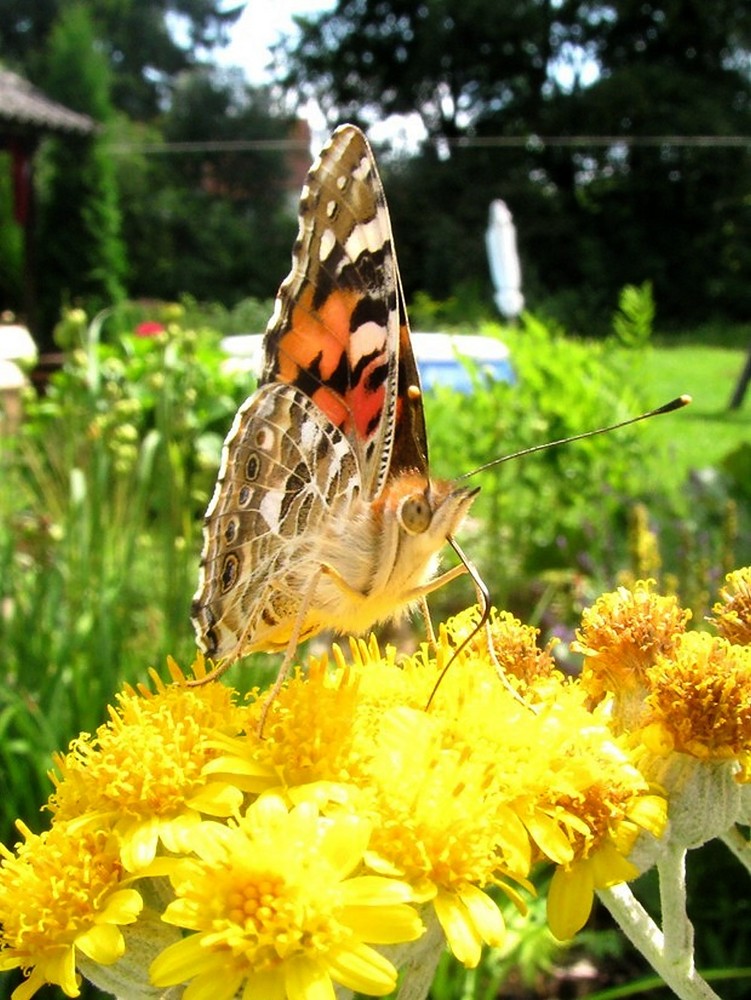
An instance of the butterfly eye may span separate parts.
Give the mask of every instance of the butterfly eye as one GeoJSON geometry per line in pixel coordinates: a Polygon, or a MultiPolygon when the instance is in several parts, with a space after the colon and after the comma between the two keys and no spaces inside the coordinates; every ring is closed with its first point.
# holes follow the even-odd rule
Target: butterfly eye
{"type": "Polygon", "coordinates": [[[426,495],[419,493],[406,497],[402,502],[398,514],[401,525],[409,534],[421,534],[427,530],[432,520],[432,510],[426,495]]]}

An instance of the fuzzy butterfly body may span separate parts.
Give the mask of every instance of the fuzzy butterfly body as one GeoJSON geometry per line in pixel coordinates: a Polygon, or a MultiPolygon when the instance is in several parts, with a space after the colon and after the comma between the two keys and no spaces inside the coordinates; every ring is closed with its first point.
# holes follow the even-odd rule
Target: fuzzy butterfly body
{"type": "Polygon", "coordinates": [[[477,490],[430,478],[423,406],[384,193],[370,147],[360,130],[347,124],[337,129],[311,168],[301,196],[299,233],[294,247],[292,270],[281,286],[265,338],[265,362],[260,387],[241,405],[225,442],[215,491],[206,515],[199,584],[192,610],[199,645],[211,658],[228,663],[251,651],[285,649],[291,655],[297,642],[326,628],[357,634],[394,617],[461,572],[462,566],[434,578],[438,553],[463,518],[477,490]]]}

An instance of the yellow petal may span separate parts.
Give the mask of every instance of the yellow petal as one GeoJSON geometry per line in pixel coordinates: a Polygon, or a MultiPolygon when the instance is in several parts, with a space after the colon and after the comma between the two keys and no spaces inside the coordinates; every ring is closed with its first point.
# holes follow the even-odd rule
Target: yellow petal
{"type": "Polygon", "coordinates": [[[330,976],[320,965],[305,958],[299,958],[284,963],[284,978],[286,994],[289,1000],[335,1000],[335,993],[330,976]]]}
{"type": "MultiPolygon", "coordinates": [[[[36,993],[40,989],[49,981],[45,977],[38,968],[34,968],[29,977],[16,987],[11,996],[11,1000],[30,1000],[36,993]]],[[[68,993],[67,996],[76,996],[80,994],[78,990],[74,993],[68,993]]]]}
{"type": "Polygon", "coordinates": [[[151,964],[149,973],[152,983],[156,986],[172,986],[183,982],[210,969],[221,971],[221,959],[200,945],[200,935],[192,935],[178,941],[164,949],[151,964]]]}
{"type": "Polygon", "coordinates": [[[635,865],[620,854],[612,843],[605,842],[590,859],[594,887],[598,889],[608,888],[616,884],[624,882],[637,877],[639,872],[635,865]]]}
{"type": "Polygon", "coordinates": [[[139,892],[134,889],[123,889],[115,892],[109,896],[105,907],[95,918],[96,923],[112,923],[120,925],[132,923],[136,921],[143,907],[143,901],[139,892]]]}
{"type": "Polygon", "coordinates": [[[286,995],[284,977],[280,970],[275,971],[254,973],[247,977],[243,991],[242,1000],[285,1000],[286,995]]]}
{"type": "Polygon", "coordinates": [[[562,867],[557,868],[552,878],[547,897],[547,914],[549,927],[553,935],[559,940],[566,940],[578,932],[585,924],[591,911],[594,897],[594,879],[591,865],[587,860],[577,863],[567,870],[562,867]]]}
{"type": "MultiPolygon", "coordinates": [[[[321,852],[327,859],[340,879],[350,874],[361,862],[371,834],[372,825],[364,816],[352,815],[338,816],[337,821],[325,829],[320,844],[321,852]]],[[[300,810],[305,806],[301,804],[295,810],[300,810]]]]}
{"type": "Polygon", "coordinates": [[[125,945],[122,933],[118,927],[112,924],[98,924],[76,938],[75,944],[81,951],[93,961],[102,965],[109,965],[121,958],[125,951],[125,945]]]}
{"type": "Polygon", "coordinates": [[[341,888],[341,897],[346,905],[377,906],[409,902],[413,901],[414,894],[410,886],[404,882],[377,876],[356,876],[342,883],[341,888]]]}
{"type": "Polygon", "coordinates": [[[424,927],[416,911],[406,905],[382,905],[377,907],[365,906],[349,906],[342,912],[342,921],[362,940],[376,944],[393,944],[416,940],[424,933],[424,927]]]}
{"type": "Polygon", "coordinates": [[[526,825],[532,837],[543,853],[551,860],[559,864],[564,864],[570,861],[573,856],[573,849],[571,844],[560,824],[546,814],[538,811],[525,818],[526,825]]]}
{"type": "Polygon", "coordinates": [[[243,799],[243,792],[236,785],[218,781],[211,783],[186,800],[186,805],[200,813],[212,816],[223,817],[231,816],[240,810],[243,799]]]}
{"type": "Polygon", "coordinates": [[[57,950],[51,955],[45,956],[45,960],[39,963],[40,970],[49,982],[58,984],[67,996],[78,996],[80,992],[79,988],[80,978],[76,975],[75,964],[75,951],[73,947],[65,947],[57,950]]]}
{"type": "MultiPolygon", "coordinates": [[[[243,974],[231,971],[224,967],[219,967],[192,980],[182,995],[182,1000],[232,1000],[236,995],[242,984],[244,978],[243,974]]],[[[259,995],[258,1000],[264,1000],[263,995],[259,995]]]]}
{"type": "Polygon", "coordinates": [[[466,909],[459,901],[455,895],[440,890],[434,901],[435,911],[447,940],[450,949],[457,959],[463,963],[467,968],[474,968],[478,964],[481,954],[482,941],[466,909]]]}
{"type": "Polygon", "coordinates": [[[650,833],[657,838],[661,837],[664,832],[667,820],[667,801],[664,797],[655,795],[645,795],[637,798],[628,813],[629,818],[643,829],[650,833]]]}
{"type": "Polygon", "coordinates": [[[498,947],[502,944],[505,932],[505,926],[502,914],[494,900],[486,893],[477,887],[468,883],[458,891],[458,896],[468,911],[477,931],[485,943],[493,947],[498,947]]]}
{"type": "Polygon", "coordinates": [[[515,811],[507,807],[501,807],[496,814],[496,820],[499,829],[503,829],[503,853],[505,865],[516,874],[520,875],[528,873],[531,865],[531,848],[529,832],[515,811]]]}
{"type": "Polygon", "coordinates": [[[135,872],[147,866],[155,857],[158,841],[159,825],[156,819],[151,819],[137,824],[124,836],[121,851],[121,857],[123,864],[128,871],[135,872]]]}
{"type": "Polygon", "coordinates": [[[397,981],[397,974],[393,964],[379,952],[361,943],[338,951],[331,950],[326,957],[326,962],[330,975],[343,986],[359,993],[378,996],[386,995],[395,989],[397,981]]]}

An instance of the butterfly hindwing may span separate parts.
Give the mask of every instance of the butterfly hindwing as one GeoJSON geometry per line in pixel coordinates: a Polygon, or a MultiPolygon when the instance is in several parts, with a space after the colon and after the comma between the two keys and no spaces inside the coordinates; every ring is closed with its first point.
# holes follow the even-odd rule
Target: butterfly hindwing
{"type": "Polygon", "coordinates": [[[226,441],[214,495],[206,514],[207,528],[198,590],[192,613],[206,653],[214,658],[241,656],[245,647],[285,648],[296,604],[315,555],[315,541],[321,537],[323,522],[342,504],[348,504],[360,489],[356,459],[345,436],[320,411],[308,397],[292,386],[276,383],[262,387],[241,406],[226,441]]]}

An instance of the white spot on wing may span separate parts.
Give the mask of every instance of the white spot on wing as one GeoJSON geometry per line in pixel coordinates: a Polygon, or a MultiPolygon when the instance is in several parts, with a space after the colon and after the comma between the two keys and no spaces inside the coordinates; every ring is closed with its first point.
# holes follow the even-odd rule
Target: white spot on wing
{"type": "Polygon", "coordinates": [[[273,533],[278,534],[280,524],[281,508],[284,492],[280,490],[270,490],[265,492],[261,500],[259,507],[259,512],[268,527],[273,533]]]}
{"type": "Polygon", "coordinates": [[[273,433],[269,427],[262,427],[257,431],[255,443],[261,450],[269,451],[273,448],[275,438],[273,433]]]}
{"type": "Polygon", "coordinates": [[[354,359],[358,359],[375,351],[385,353],[386,345],[386,329],[374,322],[367,322],[360,325],[351,335],[349,354],[354,359]]]}
{"type": "Polygon", "coordinates": [[[384,214],[379,210],[371,220],[361,222],[355,226],[346,241],[345,247],[348,257],[352,260],[356,260],[365,250],[374,253],[380,250],[389,236],[387,222],[384,214]]]}
{"type": "Polygon", "coordinates": [[[322,262],[326,261],[334,248],[336,244],[336,236],[333,230],[327,227],[321,234],[319,250],[319,260],[322,262]]]}
{"type": "Polygon", "coordinates": [[[363,156],[352,172],[352,176],[358,180],[367,183],[371,172],[371,168],[369,159],[367,156],[363,156]]]}
{"type": "Polygon", "coordinates": [[[281,317],[282,306],[281,299],[277,297],[274,303],[273,313],[268,322],[267,326],[267,330],[273,329],[278,323],[281,317]]]}
{"type": "Polygon", "coordinates": [[[300,428],[300,440],[302,451],[308,454],[314,451],[319,439],[320,435],[318,426],[311,420],[304,420],[300,428]]]}

